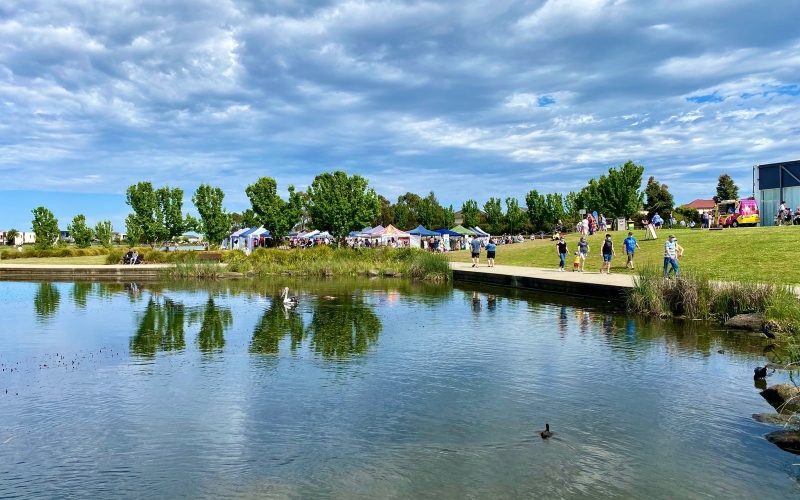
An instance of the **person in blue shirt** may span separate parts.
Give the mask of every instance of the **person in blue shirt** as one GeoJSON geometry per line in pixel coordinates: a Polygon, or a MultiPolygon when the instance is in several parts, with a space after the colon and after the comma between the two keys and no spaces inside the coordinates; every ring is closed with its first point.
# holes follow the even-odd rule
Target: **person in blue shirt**
{"type": "Polygon", "coordinates": [[[634,269],[634,256],[635,250],[640,248],[632,232],[629,232],[627,238],[623,241],[624,247],[627,257],[626,268],[634,269]]]}
{"type": "Polygon", "coordinates": [[[667,277],[670,271],[674,271],[676,277],[680,272],[678,261],[678,256],[676,246],[675,238],[673,234],[670,234],[668,239],[665,243],[664,262],[664,276],[667,277]]]}
{"type": "Polygon", "coordinates": [[[479,259],[481,246],[483,246],[481,240],[475,236],[470,243],[473,265],[472,267],[478,267],[479,263],[479,259]]]}
{"type": "Polygon", "coordinates": [[[495,240],[493,239],[489,241],[487,245],[486,244],[487,255],[488,267],[494,267],[495,261],[495,255],[496,247],[495,240]]]}

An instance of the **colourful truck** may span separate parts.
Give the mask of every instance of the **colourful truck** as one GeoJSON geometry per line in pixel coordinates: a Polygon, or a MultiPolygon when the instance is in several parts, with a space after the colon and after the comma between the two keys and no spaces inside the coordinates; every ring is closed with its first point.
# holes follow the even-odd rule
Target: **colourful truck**
{"type": "Polygon", "coordinates": [[[726,200],[718,203],[715,209],[714,219],[719,227],[727,227],[754,226],[760,223],[759,209],[756,201],[751,199],[743,200],[726,200]]]}

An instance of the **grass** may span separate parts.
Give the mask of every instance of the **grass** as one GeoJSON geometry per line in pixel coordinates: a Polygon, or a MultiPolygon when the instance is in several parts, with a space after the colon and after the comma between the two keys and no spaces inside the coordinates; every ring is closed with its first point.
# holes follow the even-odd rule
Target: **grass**
{"type": "Polygon", "coordinates": [[[27,247],[21,253],[14,248],[0,249],[0,261],[7,261],[23,259],[54,258],[69,258],[80,257],[99,256],[108,254],[111,249],[96,246],[88,248],[82,249],[74,247],[59,247],[48,250],[39,250],[32,247],[27,247]]]}
{"type": "MultiPolygon", "coordinates": [[[[720,231],[677,229],[673,230],[685,252],[680,262],[681,269],[694,271],[713,280],[761,283],[767,282],[788,285],[800,285],[800,266],[795,265],[797,244],[800,239],[800,226],[733,228],[720,231]]],[[[551,268],[557,267],[558,261],[555,244],[548,239],[497,247],[495,264],[551,268]]],[[[637,267],[652,266],[658,267],[663,265],[663,244],[671,230],[662,229],[657,240],[644,241],[644,231],[635,229],[634,234],[642,249],[636,251],[635,263],[637,267]]],[[[634,272],[625,268],[626,259],[622,243],[628,232],[611,232],[617,256],[612,261],[612,272],[634,274],[634,272]]],[[[592,271],[599,270],[602,260],[600,252],[605,233],[587,237],[591,248],[586,268],[592,271]]],[[[470,254],[466,251],[448,253],[450,259],[457,262],[470,262],[470,254]]],[[[578,234],[569,234],[566,238],[571,255],[577,248],[578,234]]]]}
{"type": "Polygon", "coordinates": [[[22,264],[33,265],[102,265],[106,263],[106,256],[102,255],[98,256],[64,257],[23,258],[10,260],[0,260],[0,264],[7,265],[24,265],[22,264]]]}
{"type": "Polygon", "coordinates": [[[204,261],[202,262],[177,262],[175,266],[163,268],[158,271],[161,277],[173,279],[181,278],[215,279],[226,270],[219,263],[204,261]]]}

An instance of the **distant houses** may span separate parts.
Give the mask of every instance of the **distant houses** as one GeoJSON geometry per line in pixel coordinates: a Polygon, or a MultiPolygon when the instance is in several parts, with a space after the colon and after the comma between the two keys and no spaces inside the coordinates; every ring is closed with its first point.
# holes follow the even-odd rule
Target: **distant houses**
{"type": "Polygon", "coordinates": [[[682,206],[696,209],[700,214],[706,213],[710,213],[715,209],[716,205],[713,199],[697,199],[682,206]]]}
{"type": "Polygon", "coordinates": [[[9,241],[7,236],[8,232],[6,231],[0,231],[0,245],[11,245],[16,246],[32,244],[36,243],[36,237],[35,233],[31,232],[18,232],[16,236],[13,241],[9,241]]]}

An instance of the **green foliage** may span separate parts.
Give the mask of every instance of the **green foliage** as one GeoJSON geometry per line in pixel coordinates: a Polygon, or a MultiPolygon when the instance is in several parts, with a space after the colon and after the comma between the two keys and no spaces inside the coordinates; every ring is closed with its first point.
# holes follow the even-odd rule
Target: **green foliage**
{"type": "Polygon", "coordinates": [[[602,175],[599,180],[591,179],[589,183],[579,194],[580,202],[590,211],[597,211],[611,218],[621,216],[634,217],[642,205],[644,198],[644,194],[641,190],[644,167],[635,164],[630,160],[618,168],[609,168],[607,175],[602,175]]]}
{"type": "MultiPolygon", "coordinates": [[[[493,234],[498,234],[502,232],[502,225],[503,217],[501,199],[492,197],[484,204],[484,210],[489,228],[490,232],[493,234]]],[[[474,227],[473,225],[468,227],[474,227]]]]}
{"type": "Polygon", "coordinates": [[[198,230],[203,234],[205,239],[210,245],[219,246],[224,238],[228,235],[231,228],[231,217],[224,209],[222,205],[225,196],[223,191],[218,187],[211,187],[210,185],[202,184],[197,188],[191,200],[199,212],[200,218],[198,230]]]}
{"type": "Polygon", "coordinates": [[[509,233],[519,232],[526,216],[524,212],[520,209],[518,199],[511,197],[505,199],[506,207],[506,218],[509,228],[509,233]]]}
{"type": "Polygon", "coordinates": [[[80,214],[74,217],[72,223],[68,225],[67,229],[78,248],[89,248],[95,235],[93,230],[86,225],[86,220],[84,215],[80,214]]]}
{"type": "Polygon", "coordinates": [[[480,212],[478,208],[477,201],[470,199],[464,202],[461,209],[463,222],[461,223],[466,227],[476,227],[479,223],[479,216],[480,212]]]}
{"type": "Polygon", "coordinates": [[[141,243],[147,244],[154,248],[179,236],[185,232],[196,228],[198,222],[188,215],[184,215],[182,211],[183,197],[183,190],[179,188],[171,189],[167,186],[154,190],[151,182],[142,182],[128,187],[126,194],[126,202],[134,211],[126,219],[126,223],[129,245],[135,245],[141,243]]]}
{"type": "Polygon", "coordinates": [[[230,232],[234,232],[239,230],[245,227],[243,224],[243,215],[236,212],[230,214],[231,225],[230,228],[230,232]]]}
{"type": "Polygon", "coordinates": [[[294,186],[290,185],[288,189],[289,195],[289,201],[284,201],[277,193],[277,183],[272,177],[260,177],[256,182],[246,188],[246,193],[251,203],[253,213],[257,223],[252,226],[261,225],[276,237],[282,237],[289,233],[292,227],[301,221],[303,213],[303,203],[301,195],[295,191],[294,186]]]}
{"type": "Polygon", "coordinates": [[[455,226],[455,214],[452,204],[448,207],[443,209],[442,216],[441,225],[440,227],[449,229],[455,226]]]}
{"type": "Polygon", "coordinates": [[[94,233],[96,238],[100,241],[101,245],[105,248],[110,248],[112,244],[112,238],[113,228],[111,223],[108,219],[97,223],[94,229],[94,233]]]}
{"type": "Polygon", "coordinates": [[[396,221],[399,228],[404,229],[410,229],[415,227],[420,223],[418,218],[420,209],[422,202],[422,198],[415,193],[407,192],[407,193],[398,197],[398,201],[395,207],[395,211],[397,219],[396,221]]]}
{"type": "Polygon", "coordinates": [[[410,211],[408,207],[405,203],[399,203],[394,206],[394,216],[395,224],[398,228],[405,229],[409,229],[413,227],[410,222],[411,216],[410,211]]]}
{"type": "Polygon", "coordinates": [[[692,207],[682,206],[675,209],[675,212],[679,215],[683,217],[687,224],[693,221],[698,224],[702,221],[701,215],[698,210],[692,207]]]}
{"type": "Polygon", "coordinates": [[[563,222],[574,226],[581,218],[580,210],[584,208],[581,201],[579,194],[571,190],[563,199],[564,212],[563,222]]]}
{"type": "Polygon", "coordinates": [[[19,236],[19,232],[17,230],[12,228],[6,234],[6,244],[9,245],[13,245],[16,238],[19,236]]]}
{"type": "Polygon", "coordinates": [[[433,191],[430,191],[429,195],[419,201],[417,213],[417,222],[425,227],[429,229],[435,226],[436,222],[441,219],[440,213],[441,207],[433,191]]]}
{"type": "Polygon", "coordinates": [[[346,236],[349,232],[361,229],[371,223],[380,211],[380,204],[374,190],[368,186],[368,181],[359,175],[348,176],[343,170],[337,172],[320,174],[314,180],[308,190],[308,210],[311,217],[313,226],[317,229],[330,231],[335,238],[340,239],[346,236]]]}
{"type": "Polygon", "coordinates": [[[379,224],[385,227],[390,224],[394,224],[402,229],[406,228],[395,221],[395,206],[387,199],[381,195],[378,195],[378,199],[380,204],[380,211],[377,217],[370,226],[377,227],[379,224]]]}
{"type": "Polygon", "coordinates": [[[653,214],[660,213],[664,219],[668,218],[669,214],[674,209],[674,199],[672,194],[670,193],[666,184],[660,184],[655,180],[654,176],[650,176],[645,189],[646,201],[643,208],[648,211],[648,219],[652,218],[653,214]]]}
{"type": "Polygon", "coordinates": [[[45,208],[40,206],[32,210],[33,216],[32,225],[32,229],[36,236],[35,249],[46,250],[52,248],[60,236],[60,231],[58,225],[58,221],[55,217],[52,212],[45,208]]]}
{"type": "Polygon", "coordinates": [[[730,176],[726,173],[719,176],[716,190],[717,194],[713,198],[716,203],[727,200],[739,200],[739,189],[730,176]]]}
{"type": "Polygon", "coordinates": [[[532,229],[535,231],[544,230],[548,225],[548,217],[545,196],[539,194],[537,190],[532,190],[525,195],[527,209],[527,213],[532,229]]]}

